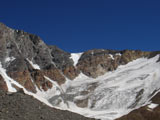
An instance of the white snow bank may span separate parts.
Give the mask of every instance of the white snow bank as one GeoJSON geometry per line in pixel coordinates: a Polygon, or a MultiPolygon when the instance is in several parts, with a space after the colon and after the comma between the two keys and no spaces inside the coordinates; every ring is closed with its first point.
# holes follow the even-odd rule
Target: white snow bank
{"type": "Polygon", "coordinates": [[[153,109],[157,107],[159,105],[157,104],[152,103],[148,105],[148,108],[153,109]]]}
{"type": "Polygon", "coordinates": [[[28,59],[26,60],[31,64],[34,69],[36,69],[40,70],[40,66],[36,64],[35,64],[31,61],[28,59]]]}

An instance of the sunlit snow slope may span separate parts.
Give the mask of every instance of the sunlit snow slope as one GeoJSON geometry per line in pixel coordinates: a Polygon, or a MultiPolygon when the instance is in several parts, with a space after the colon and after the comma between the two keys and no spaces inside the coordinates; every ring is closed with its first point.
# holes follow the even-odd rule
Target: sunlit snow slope
{"type": "Polygon", "coordinates": [[[106,74],[95,79],[86,77],[85,75],[81,74],[73,81],[69,80],[58,89],[59,93],[48,100],[54,105],[64,109],[66,109],[81,114],[88,117],[99,118],[103,120],[111,120],[119,117],[126,114],[132,110],[140,107],[144,105],[149,103],[150,100],[158,91],[160,87],[160,63],[156,61],[160,58],[158,54],[156,57],[149,59],[145,58],[141,58],[133,61],[126,65],[120,66],[113,72],[106,73],[106,74]],[[85,104],[82,109],[76,105],[77,100],[79,104],[85,104]]]}

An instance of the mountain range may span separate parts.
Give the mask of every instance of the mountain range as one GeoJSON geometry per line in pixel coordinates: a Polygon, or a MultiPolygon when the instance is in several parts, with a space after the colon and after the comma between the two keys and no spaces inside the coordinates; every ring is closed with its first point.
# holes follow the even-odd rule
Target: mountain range
{"type": "Polygon", "coordinates": [[[27,120],[68,120],[87,120],[91,119],[112,120],[116,119],[119,120],[160,120],[160,95],[159,91],[160,87],[160,51],[123,50],[119,51],[115,50],[97,49],[90,50],[80,53],[70,53],[66,52],[54,45],[48,45],[43,42],[39,36],[28,33],[21,30],[15,30],[8,27],[2,23],[0,23],[0,89],[1,105],[0,118],[6,120],[14,119],[19,120],[23,118],[27,120]],[[33,112],[29,111],[33,108],[33,112]]]}

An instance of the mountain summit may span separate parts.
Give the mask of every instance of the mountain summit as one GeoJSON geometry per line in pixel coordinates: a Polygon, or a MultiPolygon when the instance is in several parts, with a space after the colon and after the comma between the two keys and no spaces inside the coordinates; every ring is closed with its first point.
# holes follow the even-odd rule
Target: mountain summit
{"type": "MultiPolygon", "coordinates": [[[[23,90],[27,94],[32,96],[51,107],[55,107],[60,109],[72,111],[87,117],[105,120],[110,120],[118,118],[124,115],[136,114],[140,115],[135,120],[151,120],[144,118],[144,114],[139,112],[139,110],[143,110],[154,116],[154,111],[159,115],[157,111],[159,112],[157,99],[159,99],[160,79],[160,52],[149,52],[137,50],[124,50],[120,51],[100,49],[91,50],[81,53],[68,53],[55,46],[47,45],[36,35],[30,34],[20,30],[14,30],[1,23],[0,24],[0,89],[11,93],[23,90]],[[152,103],[153,97],[156,102],[152,103]],[[137,109],[137,113],[133,110],[137,109]]],[[[125,116],[119,119],[126,120],[131,120],[133,115],[129,119],[125,116]]]]}

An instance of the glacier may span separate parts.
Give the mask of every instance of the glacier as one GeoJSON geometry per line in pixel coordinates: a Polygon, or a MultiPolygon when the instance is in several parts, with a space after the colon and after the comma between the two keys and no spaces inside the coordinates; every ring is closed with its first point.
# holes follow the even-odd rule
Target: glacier
{"type": "Polygon", "coordinates": [[[63,93],[56,95],[49,99],[52,105],[74,112],[78,113],[85,116],[99,119],[104,120],[112,120],[120,117],[128,113],[133,110],[150,103],[150,99],[159,91],[160,85],[160,63],[156,61],[159,59],[159,54],[155,57],[150,59],[144,58],[140,58],[131,62],[126,65],[122,65],[118,67],[118,69],[112,72],[109,72],[102,76],[100,76],[96,79],[90,78],[81,73],[77,78],[72,81],[67,79],[66,83],[61,86],[63,93]],[[84,108],[77,107],[74,101],[79,100],[85,100],[88,99],[88,105],[84,108]],[[85,94],[81,94],[87,91],[89,92],[85,94]],[[93,87],[95,88],[90,88],[93,87]]]}
{"type": "MultiPolygon", "coordinates": [[[[13,84],[23,89],[25,93],[31,95],[42,102],[52,107],[55,107],[62,110],[68,110],[82,115],[88,117],[104,120],[113,120],[127,114],[131,111],[140,107],[151,104],[151,98],[159,92],[160,86],[160,63],[156,61],[160,58],[160,56],[158,55],[150,59],[146,58],[140,58],[128,63],[129,64],[119,66],[115,71],[108,72],[105,74],[96,78],[91,78],[86,76],[82,73],[77,77],[73,81],[66,78],[66,82],[64,84],[60,85],[53,80],[50,79],[45,76],[45,78],[52,82],[53,87],[47,91],[39,90],[37,89],[38,92],[36,94],[29,92],[22,86],[19,83],[7,76],[5,69],[4,69],[0,63],[0,73],[6,81],[10,93],[11,92],[16,92],[16,89],[12,86],[13,84]],[[81,107],[77,105],[77,101],[85,102],[85,106],[81,107]]],[[[81,54],[73,54],[72,58],[74,58],[75,66],[81,54]]],[[[38,65],[31,64],[37,68],[38,65]]]]}

